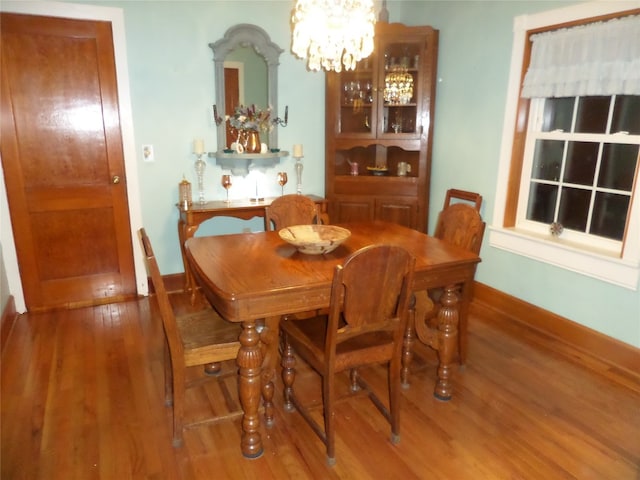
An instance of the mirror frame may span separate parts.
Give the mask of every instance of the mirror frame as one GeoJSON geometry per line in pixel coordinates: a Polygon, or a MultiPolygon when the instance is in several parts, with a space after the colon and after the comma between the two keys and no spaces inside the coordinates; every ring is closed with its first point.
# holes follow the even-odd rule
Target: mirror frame
{"type": "MultiPolygon", "coordinates": [[[[238,24],[229,28],[222,39],[208,45],[214,52],[216,95],[216,107],[223,120],[217,127],[217,148],[220,152],[226,145],[226,134],[224,116],[226,111],[225,98],[224,71],[224,63],[229,53],[238,47],[252,47],[259,56],[263,57],[267,65],[267,97],[268,105],[272,108],[271,115],[273,119],[278,118],[277,77],[279,61],[279,56],[284,50],[272,41],[266,31],[256,25],[248,24],[238,24]]],[[[269,145],[277,148],[277,124],[269,133],[269,145]]]]}

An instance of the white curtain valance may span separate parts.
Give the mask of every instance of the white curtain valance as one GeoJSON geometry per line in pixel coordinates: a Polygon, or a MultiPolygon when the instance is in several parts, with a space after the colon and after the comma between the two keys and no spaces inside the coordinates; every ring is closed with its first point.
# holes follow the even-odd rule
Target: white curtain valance
{"type": "Polygon", "coordinates": [[[593,95],[611,95],[615,94],[640,95],[640,16],[629,16],[611,20],[536,34],[531,37],[533,43],[530,64],[523,83],[522,98],[540,97],[559,97],[593,95]]]}

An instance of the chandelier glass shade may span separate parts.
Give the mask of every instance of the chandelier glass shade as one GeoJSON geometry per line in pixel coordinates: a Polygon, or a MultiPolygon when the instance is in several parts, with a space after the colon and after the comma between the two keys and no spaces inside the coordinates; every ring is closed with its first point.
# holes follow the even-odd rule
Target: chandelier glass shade
{"type": "Polygon", "coordinates": [[[373,52],[375,17],[373,0],[297,0],[292,16],[293,31],[292,50],[298,57],[308,59],[308,68],[314,72],[323,68],[328,71],[340,72],[343,67],[347,70],[355,70],[356,63],[373,52]]]}
{"type": "Polygon", "coordinates": [[[384,99],[385,103],[396,104],[407,104],[411,102],[413,95],[414,80],[412,75],[408,73],[407,68],[395,66],[391,67],[391,71],[385,75],[384,99]]]}

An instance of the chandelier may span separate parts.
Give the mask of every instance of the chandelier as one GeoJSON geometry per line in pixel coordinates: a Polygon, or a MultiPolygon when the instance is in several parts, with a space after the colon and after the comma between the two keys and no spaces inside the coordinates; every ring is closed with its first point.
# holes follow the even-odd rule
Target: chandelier
{"type": "Polygon", "coordinates": [[[353,70],[359,60],[368,57],[373,51],[375,17],[373,0],[297,0],[292,16],[293,30],[292,52],[300,58],[308,57],[308,68],[316,72],[322,68],[328,71],[334,70],[339,73],[344,65],[345,70],[353,70]]]}

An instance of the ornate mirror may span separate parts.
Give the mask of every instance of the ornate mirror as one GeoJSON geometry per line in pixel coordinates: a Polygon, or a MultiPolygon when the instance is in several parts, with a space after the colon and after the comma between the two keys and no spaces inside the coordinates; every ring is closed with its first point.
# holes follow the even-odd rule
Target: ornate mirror
{"type": "MultiPolygon", "coordinates": [[[[238,81],[244,83],[240,87],[240,101],[246,105],[254,103],[260,108],[266,108],[271,107],[271,118],[278,118],[277,79],[277,68],[279,64],[279,57],[283,50],[270,40],[269,35],[260,27],[249,24],[238,24],[228,29],[223,38],[209,45],[214,54],[216,93],[216,104],[215,111],[217,127],[217,143],[219,152],[229,146],[225,119],[225,114],[229,113],[226,107],[228,94],[235,94],[230,90],[236,88],[236,78],[233,85],[226,85],[225,76],[225,65],[239,65],[238,71],[242,72],[238,81]],[[251,85],[257,79],[264,78],[264,85],[251,85]]],[[[277,147],[277,128],[273,128],[268,134],[268,147],[277,147]]]]}

